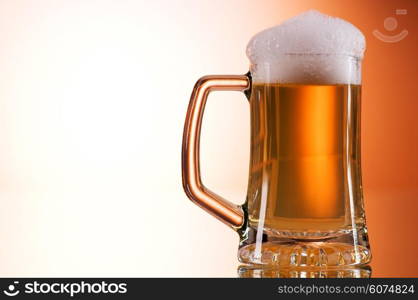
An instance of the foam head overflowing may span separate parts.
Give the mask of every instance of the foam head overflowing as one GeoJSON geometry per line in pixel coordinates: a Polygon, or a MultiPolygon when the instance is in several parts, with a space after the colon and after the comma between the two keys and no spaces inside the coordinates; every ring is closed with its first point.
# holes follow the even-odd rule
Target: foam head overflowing
{"type": "Polygon", "coordinates": [[[360,30],[350,23],[341,19],[325,15],[317,11],[312,10],[291,18],[279,25],[260,32],[252,38],[247,47],[247,55],[251,62],[251,71],[255,82],[273,83],[307,83],[330,84],[359,84],[361,79],[360,62],[363,57],[365,46],[365,39],[360,30]]]}

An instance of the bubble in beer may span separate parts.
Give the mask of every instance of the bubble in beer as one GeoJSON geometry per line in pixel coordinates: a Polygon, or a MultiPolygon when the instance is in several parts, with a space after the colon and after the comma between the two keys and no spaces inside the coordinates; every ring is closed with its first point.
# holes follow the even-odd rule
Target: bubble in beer
{"type": "Polygon", "coordinates": [[[247,47],[247,55],[251,62],[251,71],[256,82],[310,83],[349,83],[360,84],[360,72],[354,68],[360,67],[358,61],[363,58],[365,47],[365,39],[360,30],[350,23],[339,18],[329,16],[314,10],[311,10],[287,20],[279,25],[260,32],[251,39],[247,47]]]}

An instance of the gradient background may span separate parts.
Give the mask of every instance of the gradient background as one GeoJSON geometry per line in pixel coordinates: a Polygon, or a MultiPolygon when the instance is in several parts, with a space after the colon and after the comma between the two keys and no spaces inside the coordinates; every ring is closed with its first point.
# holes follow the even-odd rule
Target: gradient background
{"type": "MultiPolygon", "coordinates": [[[[249,69],[245,53],[246,44],[255,33],[311,8],[346,19],[361,29],[366,36],[367,50],[363,67],[362,154],[366,212],[373,255],[373,276],[418,276],[418,89],[417,85],[418,59],[418,0],[389,1],[363,0],[332,1],[328,0],[274,1],[161,1],[64,1],[60,0],[16,1],[1,0],[0,5],[0,201],[0,276],[236,276],[238,235],[188,201],[181,187],[180,153],[183,124],[190,94],[196,79],[205,74],[243,74],[249,69]],[[399,43],[385,43],[372,36],[374,28],[391,35],[407,28],[409,35],[399,43]],[[392,32],[385,31],[383,20],[390,15],[397,18],[399,27],[392,32]],[[395,16],[396,8],[409,10],[407,16],[395,16]]],[[[249,152],[249,107],[243,95],[238,93],[214,93],[208,102],[202,133],[202,163],[203,179],[207,186],[236,203],[242,203],[246,194],[249,152]]]]}

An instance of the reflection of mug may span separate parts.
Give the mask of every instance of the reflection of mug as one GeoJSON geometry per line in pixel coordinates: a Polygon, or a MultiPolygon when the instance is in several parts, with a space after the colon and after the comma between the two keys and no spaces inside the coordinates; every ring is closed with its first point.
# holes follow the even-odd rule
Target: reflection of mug
{"type": "MultiPolygon", "coordinates": [[[[250,74],[239,76],[206,76],[198,81],[192,95],[186,120],[183,142],[183,183],[185,191],[190,199],[236,230],[241,236],[239,255],[240,262],[247,263],[286,266],[341,266],[365,264],[371,260],[363,207],[360,159],[360,94],[361,60],[364,49],[364,36],[350,24],[338,19],[331,19],[316,12],[309,12],[274,28],[263,32],[254,37],[247,48],[251,63],[250,74]],[[200,179],[199,156],[199,140],[202,116],[208,94],[215,90],[233,90],[244,91],[249,98],[251,118],[251,141],[250,172],[247,200],[243,206],[234,205],[204,187],[200,179]],[[335,22],[341,41],[348,40],[346,48],[320,52],[321,38],[308,40],[310,52],[293,45],[284,52],[270,46],[274,38],[279,44],[288,38],[283,32],[289,32],[304,25],[305,31],[303,38],[307,39],[310,32],[310,22],[328,24],[320,28],[324,34],[333,33],[335,22]]],[[[292,37],[301,39],[297,31],[292,37]]]]}

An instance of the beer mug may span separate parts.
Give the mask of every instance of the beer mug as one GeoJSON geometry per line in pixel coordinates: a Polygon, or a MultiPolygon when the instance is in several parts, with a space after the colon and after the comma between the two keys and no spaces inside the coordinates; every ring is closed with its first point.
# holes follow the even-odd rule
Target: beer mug
{"type": "Polygon", "coordinates": [[[363,204],[360,153],[361,63],[365,47],[364,35],[349,22],[327,16],[315,11],[309,11],[256,35],[248,44],[247,53],[251,63],[249,72],[245,75],[219,75],[205,76],[198,80],[191,96],[184,128],[182,159],[183,186],[188,198],[239,233],[240,239],[238,254],[239,261],[246,264],[265,265],[283,267],[324,267],[353,266],[367,264],[371,258],[363,204]],[[241,205],[235,205],[205,187],[200,178],[199,151],[200,133],[203,113],[208,96],[213,91],[243,91],[249,101],[251,118],[251,138],[249,180],[246,202],[241,205]]]}

